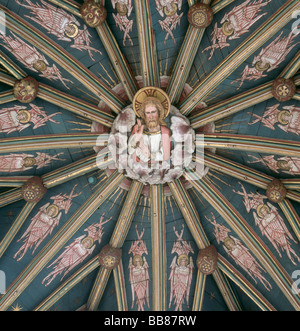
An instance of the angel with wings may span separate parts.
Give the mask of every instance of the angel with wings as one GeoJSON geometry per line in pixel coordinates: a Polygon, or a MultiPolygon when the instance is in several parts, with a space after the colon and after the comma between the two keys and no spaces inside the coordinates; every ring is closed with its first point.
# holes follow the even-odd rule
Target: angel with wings
{"type": "Polygon", "coordinates": [[[129,33],[132,31],[133,22],[134,21],[129,19],[130,16],[133,8],[132,4],[132,0],[111,0],[113,8],[117,10],[117,14],[113,13],[113,17],[117,25],[122,32],[124,32],[123,41],[123,45],[125,46],[126,40],[127,38],[132,46],[134,44],[133,43],[129,33]]]}
{"type": "Polygon", "coordinates": [[[300,108],[293,105],[291,106],[284,106],[283,109],[285,110],[279,110],[278,108],[281,104],[276,104],[271,107],[267,108],[267,109],[261,117],[255,114],[251,114],[256,118],[253,122],[249,123],[250,126],[259,122],[263,123],[265,127],[267,127],[272,130],[275,130],[275,124],[279,122],[278,127],[287,133],[290,132],[300,136],[300,108]]]}
{"type": "Polygon", "coordinates": [[[147,262],[146,258],[144,254],[148,255],[146,244],[142,238],[144,234],[145,229],[139,234],[136,225],[136,231],[138,239],[133,242],[128,254],[133,253],[133,257],[130,257],[129,264],[130,280],[132,296],[132,309],[136,300],[138,311],[144,311],[144,307],[146,303],[149,309],[149,280],[150,282],[149,273],[149,266],[147,262]]]}
{"type": "Polygon", "coordinates": [[[262,274],[262,271],[267,272],[259,264],[251,254],[249,250],[240,240],[229,234],[232,231],[225,226],[225,225],[217,223],[214,215],[211,211],[212,219],[205,217],[214,227],[214,234],[217,240],[218,244],[223,243],[223,247],[225,251],[235,262],[238,265],[244,270],[245,270],[250,277],[257,283],[257,279],[261,281],[261,282],[268,291],[272,290],[272,286],[262,274]]]}
{"type": "Polygon", "coordinates": [[[287,228],[282,218],[278,212],[276,207],[271,204],[268,201],[267,204],[260,205],[257,209],[257,214],[254,210],[253,214],[255,221],[255,223],[259,228],[263,236],[265,236],[271,243],[276,250],[280,257],[282,257],[278,247],[280,247],[282,251],[285,251],[287,255],[293,264],[297,265],[292,256],[293,254],[299,263],[300,259],[292,248],[290,241],[297,242],[293,237],[287,228]]]}
{"type": "Polygon", "coordinates": [[[158,21],[163,31],[166,31],[166,36],[164,42],[165,45],[169,36],[173,39],[174,43],[175,44],[176,44],[176,40],[175,39],[172,31],[176,29],[177,25],[180,25],[180,22],[183,15],[183,13],[179,14],[177,13],[178,9],[180,11],[182,7],[182,0],[155,0],[156,4],[156,8],[160,15],[165,18],[164,20],[160,20],[158,21]]]}
{"type": "Polygon", "coordinates": [[[232,40],[237,39],[244,34],[248,32],[252,25],[253,25],[264,16],[267,14],[266,12],[259,15],[257,15],[261,10],[261,8],[267,5],[271,0],[267,0],[266,2],[262,2],[265,0],[260,0],[251,2],[251,0],[248,0],[243,3],[235,7],[229,12],[225,14],[220,23],[222,26],[218,29],[218,23],[215,23],[214,29],[212,33],[212,45],[211,45],[203,50],[202,53],[208,50],[211,50],[209,60],[211,59],[216,49],[220,49],[231,46],[227,41],[227,39],[232,40]]]}
{"type": "Polygon", "coordinates": [[[178,254],[174,257],[170,266],[171,270],[169,278],[171,287],[170,292],[169,309],[171,306],[173,300],[175,304],[175,311],[182,311],[182,306],[185,300],[188,306],[189,304],[189,296],[192,278],[192,274],[194,267],[193,260],[191,256],[189,258],[189,253],[194,253],[193,249],[189,243],[182,239],[184,229],[184,225],[182,225],[182,229],[179,235],[174,226],[173,228],[174,232],[177,238],[176,242],[174,242],[173,247],[171,254],[176,253],[178,254]]]}
{"type": "Polygon", "coordinates": [[[79,264],[85,260],[88,256],[92,254],[96,246],[96,240],[100,244],[104,233],[103,230],[103,225],[111,220],[111,218],[104,221],[104,213],[101,217],[99,222],[91,225],[85,230],[89,235],[83,235],[77,238],[68,246],[66,246],[63,252],[53,263],[48,266],[48,268],[55,265],[54,270],[51,272],[43,279],[42,284],[46,283],[44,284],[47,286],[55,279],[57,275],[64,273],[60,281],[73,269],[79,264]]]}
{"type": "Polygon", "coordinates": [[[288,37],[282,37],[283,31],[281,32],[279,36],[275,39],[267,46],[261,49],[260,53],[254,57],[251,67],[247,64],[243,70],[242,77],[232,82],[232,84],[236,82],[241,81],[237,89],[238,91],[246,79],[247,80],[257,80],[263,77],[267,77],[267,74],[264,74],[264,71],[270,72],[278,67],[285,59],[290,52],[299,42],[292,44],[297,35],[294,30],[289,33],[288,37]]]}
{"type": "Polygon", "coordinates": [[[31,10],[31,13],[35,16],[24,15],[40,25],[47,30],[47,32],[58,37],[59,40],[71,42],[73,39],[73,44],[69,47],[75,48],[81,51],[84,50],[88,51],[90,58],[94,61],[92,52],[96,52],[102,54],[100,51],[90,46],[91,43],[90,38],[91,36],[85,24],[83,28],[79,30],[80,24],[76,18],[72,15],[68,13],[63,9],[59,7],[56,7],[42,0],[41,1],[42,5],[32,3],[30,0],[24,0],[29,5],[23,5],[19,0],[15,0],[17,4],[31,10]]]}
{"type": "Polygon", "coordinates": [[[32,169],[34,165],[36,169],[40,169],[48,165],[53,160],[60,160],[58,156],[64,153],[59,153],[53,156],[46,153],[36,152],[37,155],[23,153],[17,154],[12,153],[8,155],[0,155],[0,172],[10,172],[8,173],[16,172],[20,172],[32,169]]]}
{"type": "Polygon", "coordinates": [[[74,194],[74,191],[77,185],[75,185],[70,195],[62,195],[60,194],[56,196],[51,197],[54,203],[50,204],[49,202],[41,207],[36,215],[32,219],[27,229],[18,241],[23,240],[23,244],[15,254],[13,258],[17,258],[17,261],[20,261],[29,249],[30,249],[34,246],[32,253],[33,254],[46,237],[52,234],[54,228],[58,226],[62,215],[63,210],[67,214],[71,206],[71,202],[73,198],[79,196],[79,194],[74,194]]]}
{"type": "Polygon", "coordinates": [[[51,67],[48,62],[44,55],[43,55],[33,46],[29,45],[11,31],[11,36],[2,34],[0,29],[0,40],[2,39],[5,44],[3,47],[7,49],[10,53],[14,55],[18,61],[22,63],[26,68],[38,73],[40,77],[46,78],[50,80],[60,80],[63,85],[68,89],[70,88],[66,84],[66,82],[74,83],[71,80],[63,78],[60,71],[55,64],[51,67]]]}

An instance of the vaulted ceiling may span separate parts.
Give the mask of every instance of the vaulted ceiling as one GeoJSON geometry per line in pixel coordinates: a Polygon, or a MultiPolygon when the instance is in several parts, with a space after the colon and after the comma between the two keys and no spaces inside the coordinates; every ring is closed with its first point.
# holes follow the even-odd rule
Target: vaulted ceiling
{"type": "Polygon", "coordinates": [[[300,310],[298,283],[300,264],[300,123],[299,28],[300,4],[298,0],[205,0],[201,2],[186,0],[0,0],[0,276],[0,310],[147,310],[233,310],[300,310]],[[135,95],[141,88],[149,86],[163,89],[168,95],[172,104],[185,118],[195,134],[194,141],[193,162],[184,166],[183,174],[163,184],[144,184],[141,180],[129,178],[125,172],[117,169],[107,143],[110,135],[124,109],[132,104],[135,95]]]}

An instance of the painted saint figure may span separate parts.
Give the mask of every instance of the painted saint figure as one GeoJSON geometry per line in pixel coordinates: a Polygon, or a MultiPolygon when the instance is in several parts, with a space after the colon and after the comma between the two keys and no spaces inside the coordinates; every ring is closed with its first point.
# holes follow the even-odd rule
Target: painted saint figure
{"type": "Polygon", "coordinates": [[[76,18],[72,15],[68,13],[63,9],[59,7],[56,7],[42,0],[41,1],[42,5],[32,3],[30,0],[25,0],[28,5],[24,5],[18,0],[16,0],[16,3],[26,8],[30,9],[34,17],[26,15],[24,16],[31,19],[40,25],[44,28],[51,34],[56,36],[60,40],[71,42],[73,39],[73,43],[70,47],[77,49],[81,51],[84,50],[88,51],[90,58],[94,61],[92,52],[96,52],[102,54],[100,51],[90,46],[91,43],[90,38],[91,36],[85,24],[83,29],[79,29],[80,24],[76,18]]]}
{"type": "Polygon", "coordinates": [[[233,236],[227,234],[232,231],[225,226],[217,223],[215,217],[211,212],[212,220],[205,216],[205,217],[214,227],[214,234],[217,240],[218,244],[223,243],[223,247],[226,252],[235,262],[238,265],[247,272],[247,273],[255,282],[257,284],[257,279],[261,282],[268,291],[273,288],[267,280],[262,274],[262,272],[267,272],[259,264],[251,254],[247,247],[238,239],[233,236]]]}
{"type": "Polygon", "coordinates": [[[100,217],[100,221],[89,226],[85,231],[87,231],[89,235],[83,235],[75,239],[70,245],[65,247],[65,249],[61,255],[47,267],[49,268],[54,265],[54,270],[51,272],[43,279],[42,284],[46,283],[44,284],[47,286],[55,279],[58,274],[64,273],[61,279],[61,282],[68,272],[69,272],[90,255],[91,255],[96,246],[96,240],[100,244],[104,233],[103,230],[103,225],[111,220],[111,217],[103,222],[104,214],[100,217]]]}
{"type": "Polygon", "coordinates": [[[19,243],[23,238],[23,244],[15,254],[14,257],[17,261],[21,260],[28,250],[34,247],[32,253],[33,255],[38,246],[42,243],[44,239],[52,233],[54,228],[59,225],[60,219],[62,215],[62,211],[64,210],[66,215],[67,214],[71,206],[72,199],[80,195],[82,193],[76,194],[73,193],[77,185],[75,185],[70,195],[65,194],[61,194],[51,197],[53,204],[48,203],[41,207],[36,215],[32,219],[30,225],[18,241],[19,243]]]}
{"type": "Polygon", "coordinates": [[[139,234],[136,225],[136,232],[138,239],[134,241],[131,246],[129,253],[133,254],[129,261],[129,267],[130,279],[132,298],[132,308],[134,307],[134,303],[136,303],[138,307],[138,311],[144,311],[144,307],[146,303],[149,309],[149,282],[150,280],[148,271],[149,267],[146,258],[144,254],[148,255],[147,247],[145,243],[142,239],[145,229],[139,234]]]}
{"type": "Polygon", "coordinates": [[[60,71],[54,63],[51,68],[48,62],[44,55],[43,55],[33,46],[29,45],[11,31],[11,36],[2,34],[0,29],[0,39],[2,39],[6,45],[5,47],[9,52],[15,56],[17,60],[23,64],[26,68],[39,73],[39,76],[46,78],[50,80],[60,80],[63,85],[68,89],[70,88],[66,84],[66,82],[74,83],[71,80],[63,78],[60,71]]]}
{"type": "Polygon", "coordinates": [[[64,153],[59,153],[53,156],[46,153],[36,152],[36,157],[32,154],[28,154],[22,153],[23,154],[18,154],[0,155],[0,172],[10,172],[8,173],[17,172],[21,172],[32,169],[35,165],[37,170],[49,165],[52,160],[61,160],[57,157],[64,153]]]}
{"type": "Polygon", "coordinates": [[[169,278],[171,287],[170,292],[169,308],[172,306],[172,300],[175,304],[175,311],[182,311],[182,306],[186,300],[187,305],[189,305],[189,297],[190,289],[192,278],[192,272],[194,268],[194,264],[191,255],[189,258],[189,254],[194,252],[190,244],[181,238],[183,237],[184,225],[182,225],[182,229],[179,235],[174,226],[173,228],[174,232],[177,238],[176,242],[174,242],[173,247],[171,254],[176,253],[178,254],[174,257],[170,266],[171,270],[169,278]]]}
{"type": "Polygon", "coordinates": [[[33,130],[34,130],[45,125],[46,122],[48,121],[52,122],[56,124],[60,124],[61,123],[53,119],[53,117],[59,114],[63,113],[59,112],[49,115],[39,107],[33,104],[29,104],[31,107],[31,109],[27,110],[26,107],[20,106],[15,106],[10,108],[6,108],[0,109],[0,132],[6,133],[8,134],[16,131],[20,132],[29,127],[30,127],[30,123],[34,123],[33,130]]]}
{"type": "Polygon", "coordinates": [[[251,125],[255,124],[259,122],[263,123],[264,126],[272,130],[275,130],[275,124],[279,122],[278,127],[284,131],[288,133],[290,132],[300,136],[300,108],[293,105],[289,106],[283,106],[283,110],[277,109],[281,104],[276,104],[271,107],[269,106],[262,116],[259,116],[255,114],[251,115],[257,118],[248,124],[251,125]]]}
{"type": "Polygon", "coordinates": [[[244,34],[248,32],[252,25],[253,25],[267,13],[264,13],[257,16],[260,11],[262,7],[266,6],[271,0],[266,0],[266,2],[262,2],[265,0],[259,0],[251,2],[248,0],[240,5],[233,8],[230,12],[226,13],[221,21],[222,27],[218,29],[218,23],[215,23],[214,29],[212,33],[212,45],[204,49],[202,52],[203,53],[208,50],[211,50],[209,60],[211,59],[216,49],[222,49],[230,46],[226,39],[232,40],[237,39],[244,34]]]}

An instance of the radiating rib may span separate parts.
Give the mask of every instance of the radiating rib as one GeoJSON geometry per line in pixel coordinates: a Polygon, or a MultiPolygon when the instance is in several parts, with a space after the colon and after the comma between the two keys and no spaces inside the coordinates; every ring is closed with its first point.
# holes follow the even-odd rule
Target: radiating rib
{"type": "Polygon", "coordinates": [[[262,311],[276,311],[276,310],[257,289],[257,288],[248,282],[247,279],[222,256],[220,256],[218,261],[218,265],[219,269],[238,286],[242,289],[242,291],[248,295],[251,299],[262,311]]]}
{"type": "Polygon", "coordinates": [[[158,61],[157,57],[155,36],[152,27],[151,13],[149,0],[134,0],[138,37],[139,43],[140,55],[141,69],[142,67],[143,87],[150,86],[160,87],[160,82],[158,61]]]}
{"type": "Polygon", "coordinates": [[[282,78],[288,79],[294,77],[300,68],[300,51],[298,51],[294,57],[282,72],[279,77],[284,77],[282,78]]]}
{"type": "Polygon", "coordinates": [[[151,221],[151,231],[152,253],[152,311],[166,311],[166,293],[167,283],[166,276],[167,272],[166,267],[166,243],[165,220],[164,210],[163,189],[162,185],[150,185],[150,199],[151,221]]]}
{"type": "MultiPolygon", "coordinates": [[[[222,149],[258,152],[259,153],[269,153],[277,155],[290,156],[300,157],[300,146],[298,142],[287,140],[274,139],[265,137],[249,136],[232,134],[212,133],[206,133],[204,140],[204,148],[217,148],[222,149]]],[[[199,147],[203,147],[203,141],[202,136],[198,138],[196,134],[196,143],[199,147]]]]}
{"type": "Polygon", "coordinates": [[[2,65],[15,79],[19,80],[27,76],[27,74],[18,66],[5,54],[0,50],[0,65],[2,65]]]}
{"type": "Polygon", "coordinates": [[[7,290],[5,295],[0,298],[0,310],[7,310],[12,305],[35,278],[59,251],[78,230],[103,203],[120,184],[124,179],[124,177],[116,171],[112,174],[76,212],[70,218],[42,250],[30,262],[26,268],[11,285],[7,290]]]}
{"type": "Polygon", "coordinates": [[[47,311],[67,293],[75,286],[80,282],[92,272],[101,264],[99,264],[98,255],[88,262],[78,270],[70,277],[66,280],[59,286],[44,300],[35,308],[34,307],[33,311],[47,311]]]}
{"type": "Polygon", "coordinates": [[[6,176],[4,177],[0,177],[0,187],[21,187],[28,179],[32,177],[33,176],[6,176]]]}
{"type": "Polygon", "coordinates": [[[28,137],[23,137],[5,138],[1,140],[0,145],[0,153],[5,153],[22,152],[29,151],[44,150],[66,148],[81,148],[88,147],[101,146],[105,146],[107,143],[108,135],[101,135],[93,133],[77,133],[75,134],[67,134],[37,135],[32,136],[28,137]]]}
{"type": "MultiPolygon", "coordinates": [[[[127,194],[125,202],[119,216],[109,243],[112,247],[117,248],[121,248],[128,233],[135,211],[138,202],[143,188],[143,184],[136,181],[132,181],[130,188],[127,194]]],[[[88,299],[87,306],[87,310],[92,311],[97,310],[98,306],[100,302],[106,285],[111,272],[111,270],[108,270],[101,266],[88,299]]]]}
{"type": "Polygon", "coordinates": [[[182,114],[187,115],[193,110],[193,108],[215,89],[238,67],[267,41],[285,26],[288,22],[292,20],[292,14],[295,10],[300,9],[300,4],[298,0],[295,0],[287,2],[266,21],[260,28],[255,31],[238,47],[225,58],[215,69],[210,72],[178,106],[182,114]]]}
{"type": "Polygon", "coordinates": [[[202,196],[221,216],[228,224],[237,235],[241,241],[245,243],[252,253],[265,269],[295,309],[300,311],[300,299],[298,295],[293,294],[292,289],[293,281],[261,239],[253,231],[249,224],[247,223],[223,195],[205,179],[198,180],[198,175],[189,171],[184,174],[186,178],[202,196]]]}
{"type": "Polygon", "coordinates": [[[124,275],[123,264],[122,258],[118,266],[114,269],[113,268],[114,281],[116,293],[117,303],[118,307],[118,311],[128,311],[127,299],[126,294],[126,288],[124,275]]]}
{"type": "Polygon", "coordinates": [[[202,273],[198,270],[197,274],[196,285],[194,293],[194,298],[193,302],[192,311],[201,311],[202,309],[203,302],[204,298],[204,294],[206,282],[206,275],[202,273]]]}
{"type": "Polygon", "coordinates": [[[5,13],[7,28],[20,36],[20,37],[39,48],[43,53],[47,55],[54,61],[67,71],[93,93],[107,104],[114,112],[119,113],[121,109],[125,106],[125,102],[96,76],[62,48],[49,38],[41,33],[40,31],[32,26],[27,22],[0,4],[0,9],[5,13]]]}
{"type": "MultiPolygon", "coordinates": [[[[182,183],[178,180],[174,180],[168,184],[171,190],[173,196],[181,213],[184,218],[187,225],[199,249],[202,249],[210,245],[209,241],[203,228],[198,214],[190,197],[188,193],[182,183]]],[[[217,268],[213,274],[213,275],[213,276],[217,284],[225,302],[226,302],[229,309],[233,311],[240,310],[240,305],[233,292],[231,288],[227,283],[223,276],[217,268]]]]}
{"type": "Polygon", "coordinates": [[[8,90],[10,91],[1,92],[0,95],[0,105],[5,104],[10,102],[15,101],[17,100],[15,96],[14,95],[14,91],[12,90],[8,90]]]}

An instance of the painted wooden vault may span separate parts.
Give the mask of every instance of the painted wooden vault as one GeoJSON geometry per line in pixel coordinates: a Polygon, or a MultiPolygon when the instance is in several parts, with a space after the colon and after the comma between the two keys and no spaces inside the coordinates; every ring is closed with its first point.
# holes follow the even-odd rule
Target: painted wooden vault
{"type": "Polygon", "coordinates": [[[298,282],[300,271],[300,94],[299,85],[300,1],[296,0],[142,0],[75,1],[71,0],[0,0],[0,295],[0,310],[197,310],[300,310],[298,282]],[[130,180],[112,167],[113,161],[107,146],[109,133],[118,114],[131,103],[137,91],[145,86],[159,87],[166,91],[172,103],[189,121],[195,132],[195,146],[204,149],[204,155],[194,152],[193,167],[186,167],[182,176],[165,184],[145,185],[138,180],[130,180]],[[204,164],[204,177],[195,171],[204,164]]]}

